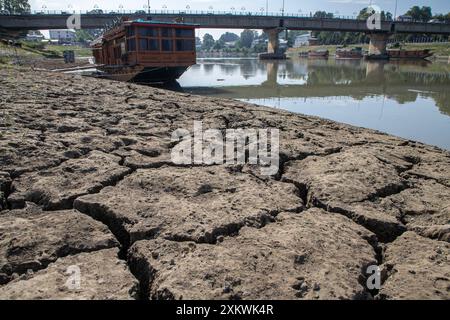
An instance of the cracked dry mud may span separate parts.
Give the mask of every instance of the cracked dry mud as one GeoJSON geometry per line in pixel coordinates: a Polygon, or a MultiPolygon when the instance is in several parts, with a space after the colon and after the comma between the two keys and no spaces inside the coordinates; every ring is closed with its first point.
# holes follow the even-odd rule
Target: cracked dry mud
{"type": "Polygon", "coordinates": [[[373,131],[334,122],[229,100],[201,97],[131,84],[22,69],[1,69],[0,74],[0,299],[415,299],[450,299],[450,153],[437,148],[373,131]],[[203,128],[280,128],[280,172],[272,177],[261,176],[254,166],[177,166],[170,162],[171,133],[180,127],[192,132],[194,120],[203,121],[203,128]],[[382,269],[382,285],[379,291],[368,290],[366,267],[377,264],[382,269]],[[68,284],[73,266],[80,268],[80,287],[72,288],[68,284]]]}

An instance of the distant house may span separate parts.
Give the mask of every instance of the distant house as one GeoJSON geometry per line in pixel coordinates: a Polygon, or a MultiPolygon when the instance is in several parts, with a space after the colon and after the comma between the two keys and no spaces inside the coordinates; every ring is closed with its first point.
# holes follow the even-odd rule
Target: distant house
{"type": "Polygon", "coordinates": [[[256,38],[258,39],[254,39],[252,42],[251,47],[253,48],[258,45],[267,43],[268,41],[261,38],[256,38]]]}
{"type": "Polygon", "coordinates": [[[237,43],[237,41],[227,41],[229,42],[225,42],[224,45],[225,48],[235,48],[237,43]]]}
{"type": "Polygon", "coordinates": [[[38,31],[29,31],[25,39],[28,41],[40,41],[44,40],[45,37],[38,31]]]}
{"type": "Polygon", "coordinates": [[[398,16],[396,20],[402,22],[412,22],[413,20],[412,16],[406,15],[402,15],[398,16]]]}
{"type": "Polygon", "coordinates": [[[308,46],[317,45],[318,43],[318,39],[312,36],[311,32],[310,32],[306,34],[298,35],[295,39],[294,44],[294,48],[298,48],[304,46],[308,46]]]}
{"type": "Polygon", "coordinates": [[[51,40],[56,40],[61,43],[67,43],[74,42],[76,37],[76,33],[74,31],[70,30],[51,30],[50,29],[49,34],[51,40]]]}

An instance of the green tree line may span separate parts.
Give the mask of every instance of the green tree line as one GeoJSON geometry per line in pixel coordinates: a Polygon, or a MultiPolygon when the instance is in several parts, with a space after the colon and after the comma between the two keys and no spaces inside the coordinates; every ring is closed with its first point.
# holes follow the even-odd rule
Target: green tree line
{"type": "Polygon", "coordinates": [[[31,7],[27,0],[0,0],[0,10],[4,10],[9,12],[10,13],[17,13],[17,14],[21,13],[30,12],[31,7]]]}

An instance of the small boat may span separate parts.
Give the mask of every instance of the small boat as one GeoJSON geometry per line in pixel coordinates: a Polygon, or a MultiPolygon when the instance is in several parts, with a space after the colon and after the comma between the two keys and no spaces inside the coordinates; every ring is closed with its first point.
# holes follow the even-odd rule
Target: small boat
{"type": "Polygon", "coordinates": [[[281,53],[282,52],[278,53],[260,53],[259,55],[259,59],[262,60],[283,60],[287,59],[287,57],[285,53],[281,53]]]}
{"type": "Polygon", "coordinates": [[[308,57],[309,53],[308,51],[301,51],[303,52],[299,52],[299,57],[306,58],[304,57],[308,57]]]}
{"type": "Polygon", "coordinates": [[[123,17],[120,22],[108,30],[91,45],[97,68],[104,73],[99,76],[116,80],[138,82],[155,82],[164,83],[178,79],[188,68],[196,63],[195,38],[195,25],[180,23],[161,22],[150,20],[128,20],[123,17]]]}
{"type": "Polygon", "coordinates": [[[311,58],[328,58],[329,56],[329,51],[327,50],[312,50],[308,52],[308,57],[311,58]]]}
{"type": "Polygon", "coordinates": [[[433,54],[430,49],[417,50],[395,49],[388,49],[387,52],[390,59],[425,59],[432,56],[433,54]]]}
{"type": "Polygon", "coordinates": [[[363,57],[367,60],[389,60],[389,55],[387,54],[367,54],[363,57]]]}
{"type": "Polygon", "coordinates": [[[361,47],[355,47],[357,48],[347,49],[340,48],[336,50],[336,59],[362,59],[363,57],[363,51],[361,47]]]}

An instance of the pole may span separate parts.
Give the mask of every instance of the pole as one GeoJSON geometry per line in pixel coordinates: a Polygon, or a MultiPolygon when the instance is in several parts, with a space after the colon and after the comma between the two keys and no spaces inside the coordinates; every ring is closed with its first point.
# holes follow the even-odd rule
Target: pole
{"type": "Polygon", "coordinates": [[[268,0],[266,0],[266,15],[268,15],[268,0]]]}
{"type": "Polygon", "coordinates": [[[282,14],[282,16],[284,16],[285,6],[285,0],[283,0],[282,14]]]}
{"type": "Polygon", "coordinates": [[[147,0],[147,4],[148,14],[150,14],[150,0],[147,0]]]}
{"type": "Polygon", "coordinates": [[[395,4],[395,8],[393,20],[395,21],[397,16],[397,10],[398,0],[396,0],[395,4]]]}

